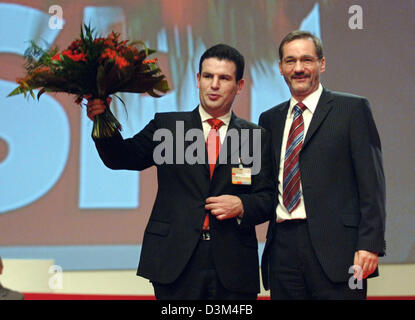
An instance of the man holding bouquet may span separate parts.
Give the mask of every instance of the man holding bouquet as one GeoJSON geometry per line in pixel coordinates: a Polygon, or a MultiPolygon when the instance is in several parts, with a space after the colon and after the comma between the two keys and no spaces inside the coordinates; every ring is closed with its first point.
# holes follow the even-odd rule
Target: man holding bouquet
{"type": "MultiPolygon", "coordinates": [[[[190,112],[157,113],[147,126],[132,138],[124,139],[118,132],[112,137],[93,138],[98,152],[105,165],[112,169],[143,170],[154,165],[157,167],[158,191],[151,215],[145,231],[137,274],[149,279],[153,283],[156,299],[255,299],[259,290],[259,266],[255,226],[268,220],[274,201],[274,182],[271,175],[269,141],[264,130],[252,123],[237,117],[232,111],[233,101],[243,88],[244,57],[235,49],[222,44],[209,48],[201,57],[197,77],[200,100],[200,105],[190,112]],[[198,161],[189,162],[184,155],[179,155],[178,128],[184,128],[184,135],[191,130],[199,130],[203,138],[203,148],[197,148],[196,152],[203,151],[207,153],[198,156],[198,161]],[[171,148],[176,152],[172,163],[161,163],[155,156],[162,143],[153,134],[168,131],[173,139],[171,148]],[[255,170],[253,162],[247,164],[245,154],[251,154],[259,162],[260,170],[255,170]],[[232,140],[228,135],[232,131],[232,140]]],[[[106,107],[104,101],[95,99],[88,101],[87,114],[91,119],[104,112],[106,107]]],[[[184,144],[189,147],[187,139],[184,144]]]]}

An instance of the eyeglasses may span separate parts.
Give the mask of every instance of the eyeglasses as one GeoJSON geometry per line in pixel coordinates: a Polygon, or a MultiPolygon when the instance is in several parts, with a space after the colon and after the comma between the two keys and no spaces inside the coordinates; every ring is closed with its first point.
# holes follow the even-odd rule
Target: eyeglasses
{"type": "Polygon", "coordinates": [[[302,66],[306,67],[310,67],[311,66],[316,62],[320,60],[321,59],[314,57],[310,56],[306,56],[299,59],[298,59],[291,57],[285,59],[284,58],[282,63],[288,67],[292,67],[296,66],[298,61],[300,62],[302,66]]]}

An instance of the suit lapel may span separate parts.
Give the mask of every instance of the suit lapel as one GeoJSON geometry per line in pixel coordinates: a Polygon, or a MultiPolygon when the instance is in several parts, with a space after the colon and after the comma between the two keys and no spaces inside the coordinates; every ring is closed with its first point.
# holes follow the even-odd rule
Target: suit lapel
{"type": "Polygon", "coordinates": [[[240,141],[241,133],[241,129],[238,119],[232,111],[231,117],[224,140],[223,144],[221,144],[219,155],[215,167],[215,171],[218,166],[225,164],[229,164],[233,163],[232,159],[239,159],[239,151],[241,147],[243,142],[246,142],[247,138],[245,141],[240,141]],[[234,143],[234,139],[229,136],[234,136],[237,131],[238,144],[234,143]],[[239,148],[232,148],[232,146],[238,146],[239,144],[239,148]]]}
{"type": "Polygon", "coordinates": [[[275,125],[275,130],[272,130],[272,145],[275,149],[274,150],[274,153],[275,159],[278,169],[280,160],[281,154],[282,143],[285,125],[286,118],[288,113],[290,103],[289,99],[281,108],[277,109],[273,123],[274,127],[275,125]]]}
{"type": "MultiPolygon", "coordinates": [[[[198,106],[191,112],[190,117],[190,121],[185,124],[185,132],[188,132],[188,130],[193,129],[199,129],[203,134],[203,128],[201,119],[200,114],[198,110],[198,106]]],[[[203,166],[208,173],[210,173],[210,168],[209,168],[207,152],[206,144],[206,142],[204,146],[205,150],[205,162],[204,160],[203,166]]],[[[194,142],[189,141],[185,141],[185,150],[189,145],[193,143],[194,142]]]]}
{"type": "MultiPolygon", "coordinates": [[[[320,98],[305,138],[303,144],[303,150],[320,126],[332,107],[332,96],[330,92],[324,88],[320,98]]],[[[273,123],[275,130],[272,130],[272,144],[274,147],[275,160],[279,166],[280,159],[282,143],[285,124],[286,119],[290,103],[289,99],[282,107],[278,109],[274,116],[273,123]]]]}
{"type": "Polygon", "coordinates": [[[241,134],[241,129],[243,129],[240,122],[239,118],[232,112],[231,118],[229,124],[224,142],[223,148],[221,148],[220,155],[222,157],[226,156],[226,163],[230,164],[236,162],[230,160],[239,158],[240,154],[239,153],[242,148],[244,144],[249,142],[249,137],[241,134]],[[238,144],[234,144],[232,149],[232,138],[227,137],[235,135],[237,133],[238,144]],[[236,145],[239,148],[235,148],[236,145]],[[225,144],[226,140],[228,142],[225,144]],[[224,151],[226,154],[224,155],[224,151]]]}
{"type": "Polygon", "coordinates": [[[190,113],[191,117],[191,120],[189,124],[189,129],[195,128],[203,130],[202,129],[202,124],[200,115],[198,109],[198,107],[197,107],[190,113]]]}
{"type": "Polygon", "coordinates": [[[327,90],[325,89],[324,88],[320,98],[313,116],[305,138],[304,141],[302,149],[303,148],[304,149],[327,115],[331,109],[333,104],[329,103],[332,101],[332,97],[331,93],[327,90]]]}

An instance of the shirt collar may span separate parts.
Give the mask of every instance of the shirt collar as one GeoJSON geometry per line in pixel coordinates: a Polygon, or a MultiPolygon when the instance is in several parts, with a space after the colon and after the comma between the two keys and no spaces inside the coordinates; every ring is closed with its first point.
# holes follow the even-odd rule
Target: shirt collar
{"type": "MultiPolygon", "coordinates": [[[[307,108],[311,113],[314,113],[323,90],[321,83],[320,82],[318,88],[314,92],[309,95],[302,101],[307,108]]],[[[293,97],[291,97],[290,104],[290,108],[289,112],[292,112],[293,107],[299,102],[293,97]]]]}
{"type": "MultiPolygon", "coordinates": [[[[206,120],[211,119],[213,118],[209,113],[208,114],[200,104],[198,108],[202,123],[208,121],[206,120]]],[[[224,125],[228,126],[231,118],[232,113],[231,109],[229,112],[224,115],[217,118],[224,122],[224,125]]]]}

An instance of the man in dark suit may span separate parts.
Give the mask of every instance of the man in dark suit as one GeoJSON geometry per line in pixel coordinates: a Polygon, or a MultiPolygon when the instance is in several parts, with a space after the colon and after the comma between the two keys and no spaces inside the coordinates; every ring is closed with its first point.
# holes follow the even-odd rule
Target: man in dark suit
{"type": "MultiPolygon", "coordinates": [[[[1,282],[0,285],[0,300],[24,300],[24,295],[21,293],[2,286],[1,282]]],[[[3,272],[3,262],[1,256],[0,259],[0,276],[3,272]]]]}
{"type": "Polygon", "coordinates": [[[385,185],[379,136],[366,98],[353,95],[330,91],[320,85],[320,75],[326,67],[320,40],[309,32],[295,31],[284,37],[279,48],[279,67],[292,95],[291,99],[261,114],[258,124],[268,130],[271,136],[272,160],[278,185],[277,200],[269,227],[262,261],[263,287],[271,289],[271,299],[364,299],[366,295],[366,277],[377,275],[378,256],[383,256],[385,249],[384,235],[385,229],[385,185]]]}
{"type": "MultiPolygon", "coordinates": [[[[259,290],[259,266],[255,225],[267,221],[272,208],[274,188],[271,173],[269,143],[263,129],[236,116],[231,109],[235,97],[243,88],[244,57],[234,48],[221,44],[208,49],[201,57],[197,81],[200,94],[200,105],[191,112],[157,113],[152,121],[140,132],[130,139],[124,139],[118,134],[110,138],[94,139],[100,156],[106,166],[113,169],[143,170],[153,165],[157,166],[158,190],[154,206],[144,235],[138,273],[152,282],[157,299],[255,299],[259,290]],[[255,155],[250,164],[246,155],[255,155]],[[189,141],[188,135],[200,139],[189,141]],[[218,159],[216,153],[221,145],[218,159]],[[206,149],[205,138],[209,142],[206,149]]],[[[87,108],[90,119],[106,110],[102,100],[90,100],[87,108]]]]}

